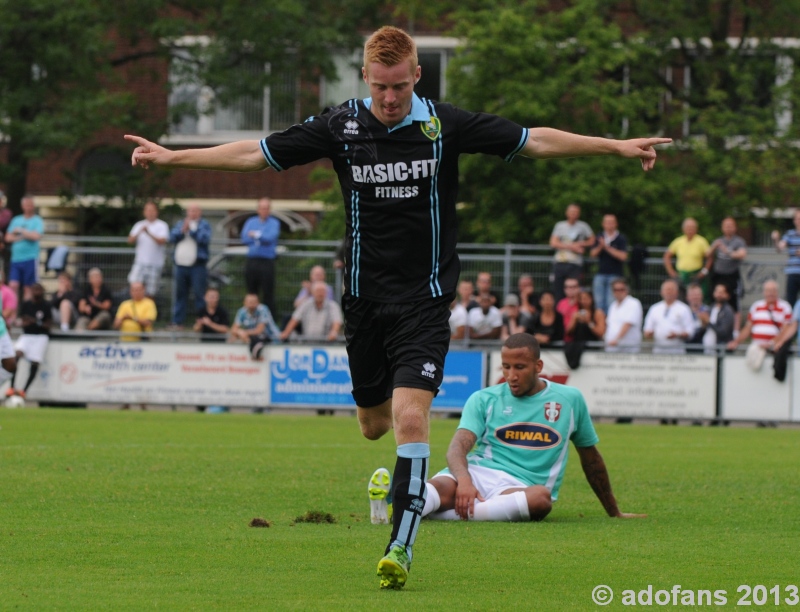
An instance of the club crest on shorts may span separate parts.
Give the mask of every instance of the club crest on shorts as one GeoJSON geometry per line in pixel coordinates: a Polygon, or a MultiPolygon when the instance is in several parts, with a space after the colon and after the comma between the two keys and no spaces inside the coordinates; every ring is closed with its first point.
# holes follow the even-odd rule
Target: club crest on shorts
{"type": "Polygon", "coordinates": [[[547,421],[555,423],[559,420],[562,407],[562,405],[556,402],[546,402],[544,405],[544,415],[547,421]]]}
{"type": "Polygon", "coordinates": [[[439,137],[441,130],[441,122],[439,118],[431,116],[428,121],[420,124],[422,132],[431,140],[434,141],[439,137]]]}

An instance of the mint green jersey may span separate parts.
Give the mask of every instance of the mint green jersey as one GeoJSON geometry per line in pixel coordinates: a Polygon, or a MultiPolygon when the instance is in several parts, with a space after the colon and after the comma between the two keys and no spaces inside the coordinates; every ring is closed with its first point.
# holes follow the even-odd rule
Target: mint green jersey
{"type": "Polygon", "coordinates": [[[550,489],[553,501],[557,498],[567,462],[570,439],[577,447],[594,446],[598,441],[584,398],[577,388],[546,381],[546,388],[532,396],[514,397],[505,383],[484,389],[473,394],[464,406],[459,427],[473,432],[477,437],[476,445],[467,456],[468,463],[502,471],[515,477],[528,485],[543,485],[550,489]]]}

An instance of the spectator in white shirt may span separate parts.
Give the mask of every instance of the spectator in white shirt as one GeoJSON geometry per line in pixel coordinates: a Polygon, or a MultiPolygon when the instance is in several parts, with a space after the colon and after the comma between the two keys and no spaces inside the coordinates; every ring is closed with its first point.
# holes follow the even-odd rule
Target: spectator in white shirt
{"type": "Polygon", "coordinates": [[[646,338],[654,340],[653,353],[686,353],[685,342],[694,334],[694,320],[690,306],[678,300],[679,286],[677,280],[669,279],[662,282],[661,291],[662,301],[655,304],[650,308],[645,319],[643,331],[646,338]]]}
{"type": "Polygon", "coordinates": [[[474,340],[491,339],[497,339],[500,337],[503,321],[501,312],[497,307],[492,305],[490,294],[484,293],[478,297],[479,308],[474,308],[468,312],[468,323],[470,330],[470,338],[474,340]]]}
{"type": "Polygon", "coordinates": [[[131,230],[127,240],[129,244],[135,244],[135,256],[133,265],[128,276],[128,283],[140,282],[144,284],[147,296],[154,297],[158,290],[166,254],[166,244],[169,238],[170,229],[166,222],[158,218],[158,208],[154,201],[148,201],[144,206],[143,213],[144,219],[136,223],[131,230]]]}
{"type": "Polygon", "coordinates": [[[641,302],[637,299],[629,295],[629,287],[627,281],[620,277],[612,280],[611,287],[614,299],[610,306],[606,321],[606,329],[604,337],[606,345],[606,352],[638,352],[642,338],[642,332],[643,310],[641,302]]]}
{"type": "Polygon", "coordinates": [[[450,317],[449,322],[451,333],[451,340],[464,340],[467,336],[467,330],[468,312],[466,308],[455,298],[450,306],[450,317]]]}

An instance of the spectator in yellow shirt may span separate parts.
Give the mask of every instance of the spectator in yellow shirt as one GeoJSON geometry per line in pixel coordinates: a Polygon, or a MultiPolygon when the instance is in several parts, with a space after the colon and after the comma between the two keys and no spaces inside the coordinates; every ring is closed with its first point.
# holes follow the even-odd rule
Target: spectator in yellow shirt
{"type": "Polygon", "coordinates": [[[146,296],[144,284],[140,282],[132,282],[129,289],[131,298],[121,303],[117,311],[113,326],[121,332],[120,341],[140,341],[142,332],[149,332],[153,330],[153,324],[157,317],[157,311],[155,303],[152,299],[146,296]]]}
{"type": "Polygon", "coordinates": [[[709,242],[702,236],[698,235],[698,222],[692,218],[686,218],[682,224],[683,234],[671,242],[663,257],[664,266],[669,277],[678,280],[683,288],[693,282],[699,284],[703,290],[704,299],[708,300],[708,274],[710,259],[706,254],[709,249],[709,242]],[[677,259],[673,268],[672,257],[677,259]]]}

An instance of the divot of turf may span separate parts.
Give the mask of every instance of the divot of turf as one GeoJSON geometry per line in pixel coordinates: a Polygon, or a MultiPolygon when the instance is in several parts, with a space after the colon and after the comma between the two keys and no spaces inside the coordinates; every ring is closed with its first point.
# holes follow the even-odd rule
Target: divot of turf
{"type": "Polygon", "coordinates": [[[272,523],[265,519],[258,517],[251,519],[249,526],[252,527],[257,527],[266,528],[271,527],[272,523]]]}
{"type": "Polygon", "coordinates": [[[326,523],[333,524],[337,522],[336,517],[329,513],[316,510],[314,511],[309,511],[302,515],[295,518],[294,522],[297,523],[317,523],[315,524],[326,523]]]}

